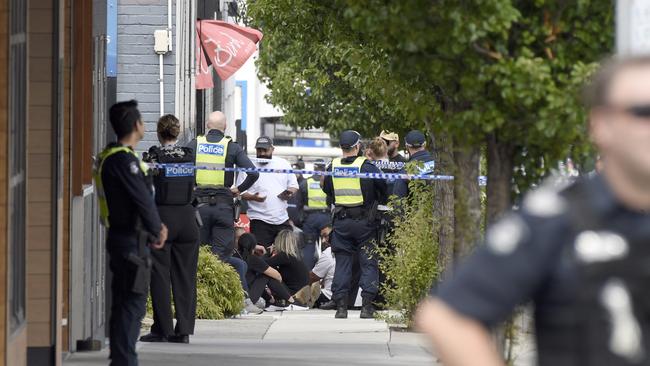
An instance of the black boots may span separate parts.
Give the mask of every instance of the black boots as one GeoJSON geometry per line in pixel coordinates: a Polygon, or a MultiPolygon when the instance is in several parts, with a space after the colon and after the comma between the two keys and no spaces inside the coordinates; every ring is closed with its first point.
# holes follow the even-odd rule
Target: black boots
{"type": "Polygon", "coordinates": [[[360,315],[360,318],[365,319],[373,319],[376,310],[372,300],[371,298],[363,298],[362,301],[362,307],[360,315]]]}
{"type": "Polygon", "coordinates": [[[337,312],[336,310],[335,318],[338,319],[346,319],[348,316],[348,309],[347,298],[343,298],[343,299],[336,300],[337,312]]]}

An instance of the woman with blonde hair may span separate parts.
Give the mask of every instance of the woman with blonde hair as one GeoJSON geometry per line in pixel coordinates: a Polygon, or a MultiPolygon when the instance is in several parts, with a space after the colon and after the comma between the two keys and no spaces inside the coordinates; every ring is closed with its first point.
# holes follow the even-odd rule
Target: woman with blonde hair
{"type": "Polygon", "coordinates": [[[282,279],[282,283],[287,289],[290,296],[287,300],[287,304],[277,300],[275,306],[271,309],[285,308],[288,306],[294,310],[304,310],[305,306],[294,299],[294,295],[306,286],[308,286],[309,280],[309,271],[302,260],[301,253],[296,235],[290,230],[282,230],[277,236],[271,248],[271,256],[265,260],[270,267],[277,269],[280,274],[282,279]]]}

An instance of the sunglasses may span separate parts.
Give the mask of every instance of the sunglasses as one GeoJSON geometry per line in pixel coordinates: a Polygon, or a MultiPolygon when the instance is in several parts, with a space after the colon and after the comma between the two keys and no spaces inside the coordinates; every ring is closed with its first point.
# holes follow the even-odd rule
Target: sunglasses
{"type": "Polygon", "coordinates": [[[650,119],[650,104],[645,105],[620,106],[606,105],[605,108],[626,114],[634,117],[646,119],[650,119]]]}

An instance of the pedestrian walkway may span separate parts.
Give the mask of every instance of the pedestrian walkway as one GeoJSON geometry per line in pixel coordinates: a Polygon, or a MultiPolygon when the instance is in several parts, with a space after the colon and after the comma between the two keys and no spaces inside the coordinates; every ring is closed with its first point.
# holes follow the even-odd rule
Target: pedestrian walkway
{"type": "MultiPolygon", "coordinates": [[[[391,331],[385,322],[359,319],[359,311],[350,311],[350,319],[334,320],[332,311],[309,310],[301,312],[268,313],[218,321],[200,320],[189,345],[168,343],[138,343],[140,366],[194,365],[199,366],[228,365],[267,366],[329,365],[435,365],[436,361],[427,349],[426,344],[419,334],[391,331]]],[[[63,362],[65,366],[81,366],[106,365],[108,353],[106,349],[101,352],[76,353],[63,362]]]]}

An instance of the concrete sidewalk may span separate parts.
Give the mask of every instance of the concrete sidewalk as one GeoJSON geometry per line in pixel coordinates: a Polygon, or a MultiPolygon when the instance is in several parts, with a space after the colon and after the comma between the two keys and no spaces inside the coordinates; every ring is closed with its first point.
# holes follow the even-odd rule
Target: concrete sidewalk
{"type": "MultiPolygon", "coordinates": [[[[167,343],[138,343],[140,365],[164,366],[179,365],[277,365],[281,366],[302,365],[429,365],[436,364],[436,359],[428,352],[425,341],[417,334],[391,331],[385,322],[359,319],[359,311],[351,311],[349,319],[335,320],[333,311],[309,310],[304,311],[268,313],[218,321],[199,320],[190,345],[167,343]]],[[[76,353],[63,362],[65,366],[106,365],[108,353],[106,349],[100,352],[76,353]]]]}

